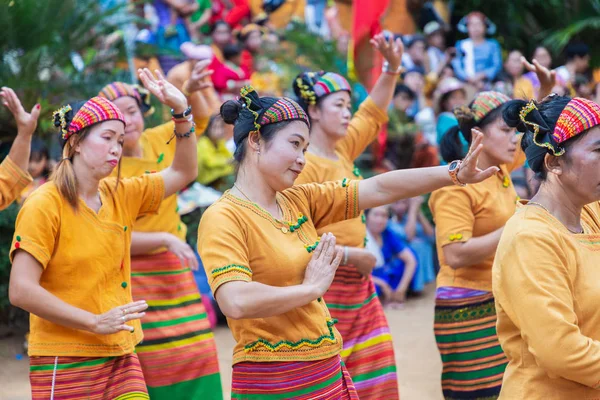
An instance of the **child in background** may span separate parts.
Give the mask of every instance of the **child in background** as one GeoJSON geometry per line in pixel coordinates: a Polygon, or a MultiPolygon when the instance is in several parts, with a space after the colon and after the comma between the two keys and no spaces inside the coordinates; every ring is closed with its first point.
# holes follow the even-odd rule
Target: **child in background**
{"type": "Polygon", "coordinates": [[[29,195],[36,189],[42,185],[47,181],[53,166],[54,162],[51,161],[48,149],[44,142],[40,138],[34,137],[32,140],[30,157],[29,161],[28,170],[29,174],[32,176],[33,180],[21,193],[21,198],[20,203],[22,204],[29,195]]]}
{"type": "Polygon", "coordinates": [[[201,184],[207,186],[215,187],[226,178],[233,175],[234,171],[233,160],[233,156],[226,146],[227,136],[232,137],[232,125],[226,125],[220,115],[214,115],[211,119],[204,134],[198,140],[198,174],[197,181],[201,184]]]}
{"type": "Polygon", "coordinates": [[[381,206],[366,211],[367,239],[366,249],[370,251],[375,255],[377,262],[372,274],[377,290],[383,304],[397,309],[405,302],[407,293],[412,282],[417,268],[416,259],[411,250],[405,246],[400,237],[391,230],[387,228],[390,217],[390,210],[388,206],[381,206]]]}

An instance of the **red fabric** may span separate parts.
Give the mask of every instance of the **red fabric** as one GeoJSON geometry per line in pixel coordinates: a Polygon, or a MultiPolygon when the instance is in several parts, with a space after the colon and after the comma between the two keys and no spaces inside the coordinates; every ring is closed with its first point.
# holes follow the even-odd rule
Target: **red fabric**
{"type": "Polygon", "coordinates": [[[246,50],[243,50],[241,54],[241,59],[240,66],[246,75],[246,78],[249,79],[254,71],[254,60],[253,56],[250,51],[246,50]]]}
{"type": "Polygon", "coordinates": [[[222,63],[216,68],[211,76],[215,90],[220,94],[228,92],[227,82],[231,80],[234,81],[243,81],[247,79],[244,72],[239,67],[237,71],[226,64],[222,63]]]}
{"type": "Polygon", "coordinates": [[[226,14],[225,21],[234,29],[238,28],[242,20],[246,18],[250,18],[251,14],[248,0],[232,0],[234,7],[226,14]]]}

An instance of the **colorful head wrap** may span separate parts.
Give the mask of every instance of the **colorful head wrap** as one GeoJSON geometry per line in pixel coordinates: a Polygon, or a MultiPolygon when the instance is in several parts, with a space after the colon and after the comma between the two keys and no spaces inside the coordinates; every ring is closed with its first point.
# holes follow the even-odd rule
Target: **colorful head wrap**
{"type": "Polygon", "coordinates": [[[320,72],[307,72],[299,74],[295,80],[294,89],[296,95],[309,105],[315,105],[318,100],[330,94],[342,91],[346,91],[352,94],[352,88],[346,79],[342,76],[336,73],[330,72],[326,73],[322,71],[320,72]]]}
{"type": "Polygon", "coordinates": [[[98,96],[113,101],[119,98],[127,96],[134,98],[145,117],[150,115],[155,111],[150,102],[150,94],[148,90],[138,85],[134,85],[122,82],[114,82],[107,85],[99,92],[98,96]]]}
{"type": "Polygon", "coordinates": [[[61,138],[66,141],[71,136],[78,133],[84,129],[105,121],[112,120],[118,120],[125,124],[125,118],[119,109],[110,101],[101,97],[93,97],[82,105],[73,115],[73,107],[70,105],[66,105],[53,113],[54,125],[60,128],[61,138]]]}
{"type": "Polygon", "coordinates": [[[560,114],[554,129],[552,130],[544,124],[543,119],[539,113],[536,103],[532,100],[520,110],[519,116],[522,122],[532,128],[533,132],[533,141],[537,146],[545,148],[551,151],[554,156],[560,156],[564,154],[564,149],[560,145],[570,139],[600,124],[600,106],[592,101],[582,98],[577,97],[570,100],[560,114]]]}
{"type": "Polygon", "coordinates": [[[470,106],[464,106],[458,107],[454,110],[454,114],[458,117],[461,114],[467,114],[472,118],[475,123],[478,123],[486,117],[491,112],[511,100],[509,97],[502,93],[493,91],[487,91],[478,93],[470,106]]]}
{"type": "Polygon", "coordinates": [[[294,101],[288,98],[260,97],[252,86],[247,85],[241,89],[239,102],[241,106],[241,110],[234,126],[234,141],[237,146],[252,132],[259,132],[261,128],[267,125],[285,121],[291,121],[298,120],[304,122],[310,128],[310,123],[306,112],[294,101]]]}

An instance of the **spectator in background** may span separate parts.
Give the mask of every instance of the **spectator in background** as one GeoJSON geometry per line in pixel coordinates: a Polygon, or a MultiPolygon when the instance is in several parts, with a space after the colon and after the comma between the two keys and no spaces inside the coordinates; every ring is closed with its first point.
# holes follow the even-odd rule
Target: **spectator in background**
{"type": "Polygon", "coordinates": [[[306,4],[306,0],[266,0],[249,0],[249,4],[253,21],[265,21],[266,26],[274,30],[285,29],[293,20],[303,22],[306,4]]]}
{"type": "Polygon", "coordinates": [[[398,84],[395,89],[391,106],[388,112],[389,119],[388,126],[388,131],[385,154],[383,165],[387,170],[405,169],[410,167],[411,162],[414,150],[414,138],[417,134],[418,128],[414,121],[407,116],[407,110],[412,106],[416,99],[416,94],[410,88],[403,84],[398,84]]]}
{"type": "Polygon", "coordinates": [[[468,39],[460,40],[456,43],[457,56],[453,59],[452,64],[456,76],[461,80],[469,83],[479,90],[486,88],[496,77],[501,70],[502,66],[501,47],[495,39],[486,39],[486,34],[492,35],[496,32],[496,27],[482,12],[472,12],[461,19],[458,25],[458,30],[463,33],[468,33],[468,39]]]}
{"type": "Polygon", "coordinates": [[[425,215],[422,208],[425,201],[425,197],[419,196],[410,199],[406,199],[395,202],[391,205],[392,217],[388,225],[388,229],[400,236],[412,250],[415,254],[418,266],[413,281],[413,289],[416,293],[422,291],[425,285],[435,280],[434,256],[435,236],[434,228],[432,224],[425,215]]]}
{"type": "Polygon", "coordinates": [[[209,24],[213,14],[212,9],[211,0],[196,0],[199,8],[188,18],[186,18],[186,26],[192,40],[196,42],[200,41],[203,35],[208,35],[210,31],[210,26],[209,24]]]}
{"type": "Polygon", "coordinates": [[[177,31],[176,26],[179,19],[183,20],[183,23],[188,33],[192,39],[197,39],[197,31],[193,25],[191,18],[192,14],[195,14],[199,9],[200,5],[197,0],[181,0],[177,1],[170,1],[171,8],[170,12],[171,18],[171,25],[166,28],[166,35],[177,35],[177,31]]]}
{"type": "Polygon", "coordinates": [[[212,78],[215,89],[223,101],[235,98],[242,87],[249,83],[249,78],[246,73],[241,67],[241,61],[242,47],[238,44],[227,44],[223,50],[224,61],[215,68],[212,78]]]}
{"type": "Polygon", "coordinates": [[[427,42],[427,55],[429,63],[429,71],[437,71],[446,62],[445,51],[446,47],[445,40],[444,31],[441,25],[436,21],[430,21],[423,29],[427,42]]]}
{"type": "Polygon", "coordinates": [[[221,180],[234,174],[233,158],[233,154],[227,149],[226,142],[233,134],[233,129],[231,125],[226,125],[220,115],[212,116],[204,133],[198,140],[198,173],[197,182],[203,185],[214,187],[218,185],[221,180]]]}
{"type": "MultiPolygon", "coordinates": [[[[547,69],[551,70],[552,66],[552,57],[550,51],[546,47],[542,46],[538,46],[534,51],[532,56],[532,60],[536,60],[540,65],[547,69]]],[[[533,71],[529,71],[522,76],[531,82],[534,92],[534,98],[537,98],[540,88],[540,82],[535,72],[533,71]]],[[[557,85],[565,86],[565,82],[557,75],[556,77],[557,85]]]]}
{"type": "MultiPolygon", "coordinates": [[[[437,132],[437,139],[436,143],[439,145],[443,136],[450,127],[458,126],[458,121],[453,112],[455,108],[466,104],[466,93],[464,85],[461,81],[455,78],[444,78],[438,85],[435,95],[435,102],[437,118],[436,130],[437,132]]],[[[465,154],[468,149],[468,143],[464,141],[465,154]]]]}
{"type": "Polygon", "coordinates": [[[504,64],[504,69],[499,75],[493,86],[494,90],[505,94],[510,97],[524,99],[528,100],[534,98],[534,89],[530,80],[523,77],[524,68],[523,61],[523,54],[518,50],[513,50],[509,52],[504,64]]]}
{"type": "Polygon", "coordinates": [[[406,40],[406,49],[403,55],[402,60],[402,64],[404,68],[409,69],[420,68],[426,71],[429,67],[426,62],[426,42],[424,37],[420,35],[415,35],[406,40]]]}
{"type": "MultiPolygon", "coordinates": [[[[181,44],[190,40],[190,37],[188,33],[183,20],[180,15],[176,19],[173,24],[171,14],[174,9],[180,13],[184,13],[185,4],[178,7],[174,6],[179,3],[173,0],[154,0],[154,7],[158,21],[156,36],[157,47],[161,50],[166,50],[171,53],[179,51],[181,44]]],[[[161,54],[158,58],[162,69],[165,75],[174,66],[181,60],[171,54],[161,54]]]]}
{"type": "Polygon", "coordinates": [[[413,120],[416,115],[425,105],[424,93],[425,81],[425,72],[423,68],[417,67],[408,69],[403,73],[402,78],[404,85],[405,85],[416,94],[416,98],[412,105],[406,111],[407,116],[413,120]]]}
{"type": "Polygon", "coordinates": [[[250,19],[250,8],[247,0],[211,0],[211,11],[212,15],[209,23],[211,26],[220,21],[224,21],[231,27],[236,29],[241,27],[241,23],[246,19],[250,19]]]}
{"type": "Polygon", "coordinates": [[[330,34],[329,26],[327,22],[325,13],[326,11],[328,0],[307,0],[307,4],[305,10],[305,22],[309,30],[314,33],[319,34],[320,36],[328,38],[330,34]]]}
{"type": "Polygon", "coordinates": [[[45,183],[48,179],[54,163],[50,158],[48,149],[44,141],[37,137],[33,137],[32,139],[29,159],[28,172],[33,179],[33,181],[26,186],[21,193],[21,203],[36,189],[45,183]]]}
{"type": "Polygon", "coordinates": [[[249,79],[255,70],[255,56],[260,52],[263,45],[263,35],[265,32],[264,28],[256,24],[248,24],[239,31],[237,35],[239,41],[243,47],[241,63],[240,65],[246,74],[249,79]]]}
{"type": "Polygon", "coordinates": [[[377,292],[381,299],[382,304],[396,307],[405,302],[406,296],[416,271],[417,267],[416,259],[412,252],[402,241],[400,237],[391,230],[387,228],[390,217],[389,205],[366,210],[367,240],[366,248],[376,257],[376,265],[372,273],[373,280],[377,288],[377,292]]]}
{"type": "MultiPolygon", "coordinates": [[[[214,23],[211,28],[210,32],[211,40],[211,47],[214,55],[215,61],[222,62],[224,61],[223,52],[224,47],[232,42],[232,34],[230,25],[226,22],[221,20],[214,23]]],[[[214,65],[211,65],[212,68],[214,65]]]]}
{"type": "Polygon", "coordinates": [[[566,49],[566,64],[556,69],[557,78],[560,79],[569,90],[573,91],[573,87],[575,83],[576,74],[582,74],[586,72],[589,66],[590,56],[590,51],[589,46],[583,43],[570,43],[566,49]]]}

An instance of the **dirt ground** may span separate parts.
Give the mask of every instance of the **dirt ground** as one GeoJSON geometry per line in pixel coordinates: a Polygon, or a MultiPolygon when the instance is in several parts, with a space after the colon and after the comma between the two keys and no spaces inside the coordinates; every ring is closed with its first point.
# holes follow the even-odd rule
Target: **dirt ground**
{"type": "MultiPolygon", "coordinates": [[[[433,309],[435,289],[433,285],[429,285],[421,297],[410,299],[402,310],[390,310],[386,312],[394,339],[400,387],[400,393],[402,400],[438,400],[442,398],[439,380],[441,368],[441,362],[435,343],[433,332],[433,309]]],[[[30,398],[30,390],[28,378],[28,360],[25,355],[19,360],[19,353],[22,348],[22,337],[16,337],[0,340],[0,400],[25,400],[30,398]]],[[[217,343],[224,390],[226,399],[230,398],[231,370],[231,354],[234,343],[230,331],[225,327],[219,327],[215,332],[217,343]]]]}

